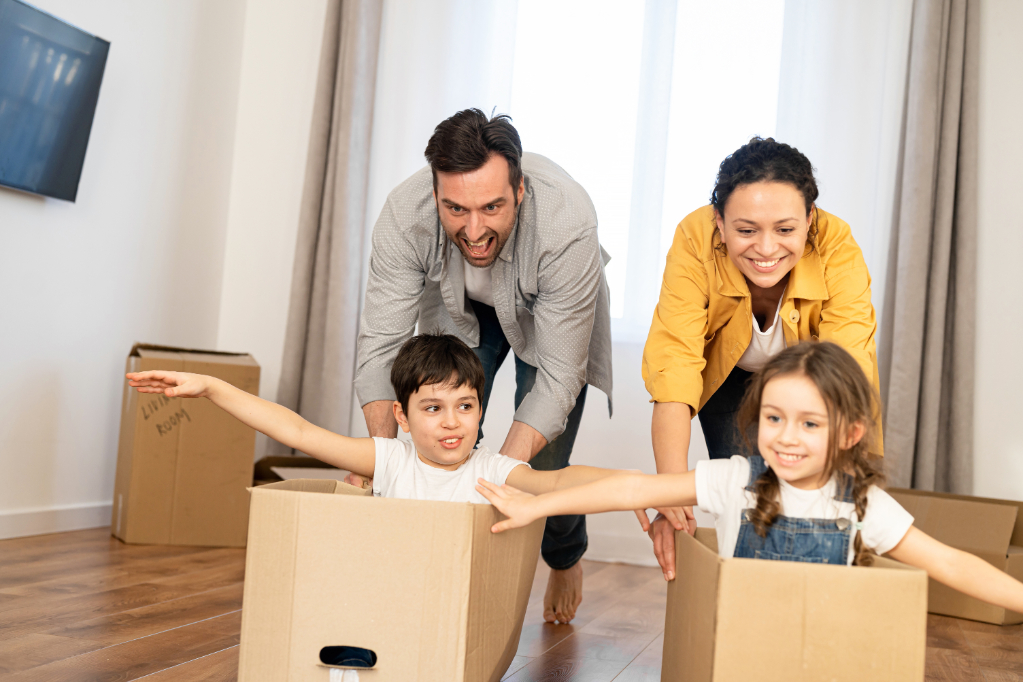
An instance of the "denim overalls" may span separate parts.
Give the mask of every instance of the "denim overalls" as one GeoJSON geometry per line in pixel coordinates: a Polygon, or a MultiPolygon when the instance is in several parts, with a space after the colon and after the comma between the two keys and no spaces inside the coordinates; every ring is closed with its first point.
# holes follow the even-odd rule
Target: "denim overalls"
{"type": "MultiPolygon", "coordinates": [[[[848,519],[825,519],[791,518],[781,515],[777,516],[764,539],[758,535],[749,516],[751,509],[745,509],[742,513],[741,525],[733,557],[847,565],[849,546],[853,524],[848,519]]],[[[750,476],[746,491],[755,491],[755,482],[768,467],[761,456],[749,456],[750,476]]],[[[839,475],[840,490],[836,495],[835,500],[852,503],[850,479],[845,475],[839,475]]]]}

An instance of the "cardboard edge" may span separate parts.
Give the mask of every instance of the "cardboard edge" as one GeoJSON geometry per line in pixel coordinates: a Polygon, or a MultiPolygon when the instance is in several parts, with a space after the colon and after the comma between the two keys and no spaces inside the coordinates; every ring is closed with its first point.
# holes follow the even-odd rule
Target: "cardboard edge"
{"type": "Polygon", "coordinates": [[[263,487],[250,489],[250,520],[247,546],[238,670],[238,682],[269,679],[282,680],[288,679],[291,645],[291,621],[294,615],[294,592],[299,521],[301,516],[301,497],[283,494],[263,487]],[[275,631],[287,633],[288,641],[281,646],[271,646],[275,631]],[[259,660],[261,656],[272,657],[274,651],[284,658],[279,660],[267,659],[259,660]],[[277,569],[266,570],[265,563],[269,556],[277,569]],[[281,623],[275,616],[275,605],[287,622],[281,623]],[[258,541],[254,542],[258,535],[269,546],[266,550],[258,541]],[[250,674],[249,667],[254,659],[257,669],[250,674]],[[256,559],[262,559],[261,570],[256,570],[256,559]],[[271,539],[266,538],[268,528],[274,529],[271,539]],[[274,523],[260,522],[265,518],[274,523]],[[281,572],[287,574],[282,580],[281,572]]]}
{"type": "Polygon", "coordinates": [[[250,355],[250,353],[221,351],[178,347],[140,342],[134,342],[128,357],[141,357],[139,351],[148,350],[182,353],[197,353],[213,355],[238,357],[250,355]]]}

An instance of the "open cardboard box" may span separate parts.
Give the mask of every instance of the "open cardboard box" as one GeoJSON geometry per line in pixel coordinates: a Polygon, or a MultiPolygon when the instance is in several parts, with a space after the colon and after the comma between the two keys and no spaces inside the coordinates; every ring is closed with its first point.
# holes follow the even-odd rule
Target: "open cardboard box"
{"type": "Polygon", "coordinates": [[[358,647],[375,653],[375,667],[358,671],[360,681],[481,682],[500,680],[515,654],[538,557],[544,525],[543,518],[528,527],[495,535],[489,530],[501,515],[490,505],[374,498],[370,492],[337,481],[295,479],[252,488],[243,604],[239,670],[239,682],[328,682],[330,668],[320,660],[325,647],[358,647]]]}
{"type": "MultiPolygon", "coordinates": [[[[1023,579],[1023,502],[903,489],[889,489],[889,493],[914,517],[914,525],[925,533],[950,546],[972,553],[1019,580],[1023,579]]],[[[967,596],[932,579],[929,583],[929,611],[933,613],[986,622],[999,625],[1023,623],[1023,614],[1004,609],[967,596]]]]}
{"type": "MultiPolygon", "coordinates": [[[[161,394],[140,394],[124,380],[124,388],[111,526],[112,534],[127,543],[244,547],[246,539],[249,502],[247,489],[252,483],[255,431],[205,399],[169,398],[161,394]]],[[[128,355],[125,371],[170,370],[205,374],[217,377],[249,393],[259,394],[260,367],[250,354],[195,350],[136,343],[128,355]]]]}
{"type": "Polygon", "coordinates": [[[879,556],[873,568],[718,557],[715,530],[699,528],[695,539],[684,532],[676,532],[677,577],[668,587],[661,682],[768,682],[896,680],[903,682],[923,681],[926,639],[927,573],[879,556]]]}

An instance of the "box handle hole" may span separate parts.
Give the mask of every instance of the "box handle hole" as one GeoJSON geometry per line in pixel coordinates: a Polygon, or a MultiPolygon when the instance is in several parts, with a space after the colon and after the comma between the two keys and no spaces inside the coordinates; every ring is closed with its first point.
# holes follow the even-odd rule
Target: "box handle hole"
{"type": "Polygon", "coordinates": [[[369,649],[350,646],[328,646],[322,648],[320,652],[320,661],[326,665],[354,668],[373,668],[378,660],[375,652],[369,649]]]}

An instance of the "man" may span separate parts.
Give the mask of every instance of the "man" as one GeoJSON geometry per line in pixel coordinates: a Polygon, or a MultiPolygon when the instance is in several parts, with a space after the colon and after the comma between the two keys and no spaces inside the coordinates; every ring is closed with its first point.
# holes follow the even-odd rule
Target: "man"
{"type": "MultiPolygon", "coordinates": [[[[420,330],[456,335],[473,348],[485,367],[484,419],[495,375],[510,350],[514,352],[516,368],[515,416],[500,452],[544,471],[567,467],[583,410],[588,383],[611,396],[611,353],[609,297],[603,269],[606,257],[598,242],[596,213],[586,191],[556,164],[537,154],[523,154],[519,136],[506,115],[490,119],[478,109],[463,110],[438,125],[425,150],[429,165],[392,190],[374,228],[369,276],[361,323],[355,384],[371,436],[396,437],[389,372],[397,351],[419,323],[420,330]]],[[[545,621],[567,623],[574,617],[582,596],[582,572],[578,562],[588,546],[584,515],[548,518],[541,552],[551,571],[544,603],[545,621]]]]}

